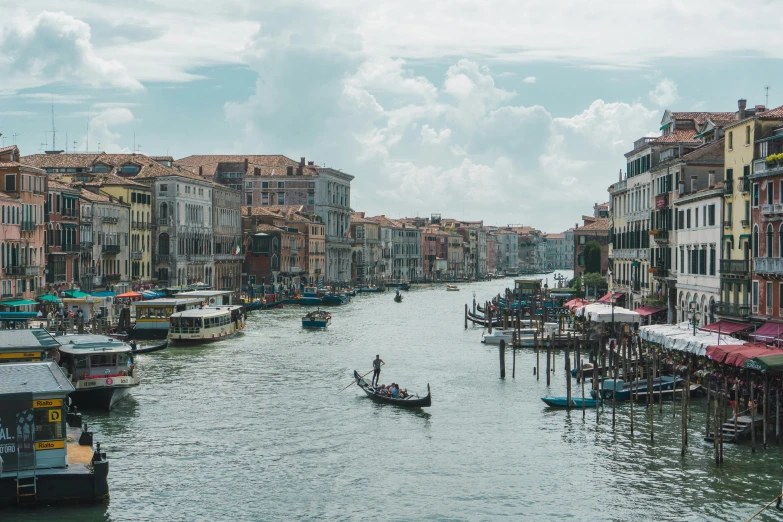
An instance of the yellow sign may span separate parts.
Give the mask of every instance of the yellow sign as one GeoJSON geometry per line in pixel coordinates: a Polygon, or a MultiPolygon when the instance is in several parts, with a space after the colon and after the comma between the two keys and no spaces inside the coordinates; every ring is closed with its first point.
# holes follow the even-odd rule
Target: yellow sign
{"type": "Polygon", "coordinates": [[[57,440],[53,441],[37,442],[36,445],[36,450],[47,450],[60,449],[64,449],[65,445],[64,440],[57,440]]]}
{"type": "Polygon", "coordinates": [[[44,399],[42,400],[33,400],[33,408],[38,409],[44,408],[63,407],[63,399],[44,399]]]}
{"type": "Polygon", "coordinates": [[[39,351],[37,352],[20,352],[0,353],[0,359],[41,359],[41,352],[39,351]]]}
{"type": "Polygon", "coordinates": [[[62,419],[62,410],[57,409],[59,410],[49,410],[48,412],[49,422],[60,422],[62,419]]]}

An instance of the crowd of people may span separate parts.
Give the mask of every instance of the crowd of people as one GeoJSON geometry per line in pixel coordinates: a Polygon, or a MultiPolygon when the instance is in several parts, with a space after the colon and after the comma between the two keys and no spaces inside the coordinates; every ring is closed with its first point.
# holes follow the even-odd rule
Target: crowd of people
{"type": "Polygon", "coordinates": [[[376,395],[387,396],[393,398],[397,398],[404,399],[409,396],[406,389],[400,389],[398,384],[393,383],[387,386],[383,384],[377,385],[374,392],[376,395]]]}

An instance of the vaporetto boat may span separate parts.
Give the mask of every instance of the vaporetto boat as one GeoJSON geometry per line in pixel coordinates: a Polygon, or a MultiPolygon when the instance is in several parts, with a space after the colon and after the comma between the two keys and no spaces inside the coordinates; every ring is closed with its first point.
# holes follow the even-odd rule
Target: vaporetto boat
{"type": "Polygon", "coordinates": [[[136,339],[166,338],[170,323],[170,316],[175,313],[198,308],[206,303],[203,298],[162,298],[145,301],[141,301],[134,304],[135,310],[135,325],[131,333],[131,338],[136,339]]]}
{"type": "Polygon", "coordinates": [[[226,306],[207,307],[185,311],[173,314],[170,319],[170,325],[168,339],[172,344],[196,344],[224,340],[245,329],[245,314],[242,306],[236,305],[224,305],[226,306]]]}

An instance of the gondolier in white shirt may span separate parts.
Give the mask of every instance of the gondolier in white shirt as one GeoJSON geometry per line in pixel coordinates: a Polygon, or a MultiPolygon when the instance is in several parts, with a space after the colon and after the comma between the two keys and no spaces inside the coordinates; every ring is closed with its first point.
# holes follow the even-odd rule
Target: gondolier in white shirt
{"type": "Polygon", "coordinates": [[[381,370],[381,366],[386,363],[380,358],[378,353],[375,360],[373,360],[373,372],[372,385],[376,387],[379,381],[379,377],[381,370]]]}

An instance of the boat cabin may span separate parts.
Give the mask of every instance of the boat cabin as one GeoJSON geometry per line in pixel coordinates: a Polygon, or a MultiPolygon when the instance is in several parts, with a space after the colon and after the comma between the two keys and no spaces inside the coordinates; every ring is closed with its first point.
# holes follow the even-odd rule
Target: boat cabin
{"type": "Polygon", "coordinates": [[[68,376],[70,381],[79,389],[103,386],[106,380],[112,378],[112,383],[130,385],[134,383],[132,377],[134,368],[131,354],[132,350],[130,346],[122,341],[103,335],[71,335],[60,338],[62,343],[59,349],[61,356],[60,365],[68,376]]]}
{"type": "Polygon", "coordinates": [[[57,365],[51,361],[4,364],[0,366],[0,458],[0,479],[10,474],[16,477],[18,471],[42,468],[65,468],[67,464],[66,405],[67,396],[74,388],[57,365]]]}
{"type": "Polygon", "coordinates": [[[137,329],[160,329],[167,330],[169,326],[169,318],[174,313],[194,309],[206,304],[203,298],[193,298],[168,298],[154,299],[135,303],[135,316],[137,329]]]}
{"type": "Polygon", "coordinates": [[[541,294],[542,286],[542,279],[532,280],[523,280],[517,279],[515,282],[515,286],[514,293],[516,300],[523,301],[531,301],[541,294]]]}
{"type": "Polygon", "coordinates": [[[174,295],[174,297],[179,299],[186,298],[198,298],[206,302],[208,306],[234,305],[234,291],[194,290],[196,291],[190,291],[180,292],[174,295]]]}
{"type": "Polygon", "coordinates": [[[27,362],[38,362],[47,359],[55,359],[59,356],[57,349],[60,345],[54,337],[47,331],[41,328],[34,329],[5,330],[0,333],[0,364],[27,362]]]}
{"type": "Polygon", "coordinates": [[[173,314],[170,319],[169,339],[179,341],[201,341],[218,340],[234,333],[244,328],[243,306],[238,305],[208,307],[180,312],[173,314]]]}

